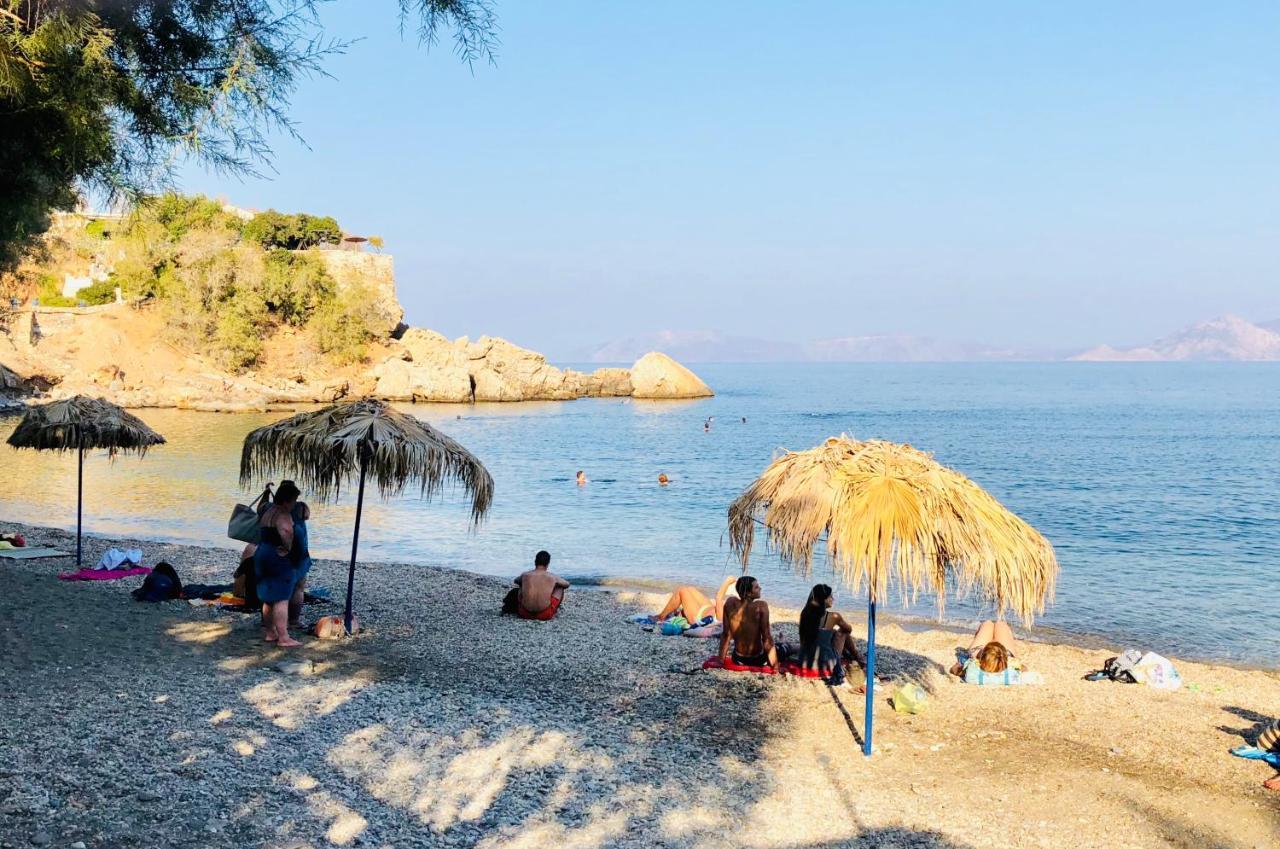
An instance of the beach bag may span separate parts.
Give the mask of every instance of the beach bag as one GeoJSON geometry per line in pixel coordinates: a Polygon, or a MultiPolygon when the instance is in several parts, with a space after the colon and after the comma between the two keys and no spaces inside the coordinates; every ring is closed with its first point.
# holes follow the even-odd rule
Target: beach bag
{"type": "Polygon", "coordinates": [[[1141,658],[1134,668],[1133,675],[1138,682],[1157,689],[1172,690],[1178,689],[1183,685],[1180,675],[1170,660],[1153,652],[1147,652],[1141,658]]]}
{"type": "Polygon", "coordinates": [[[520,589],[517,587],[509,590],[503,599],[501,609],[501,615],[517,615],[518,610],[520,589]]]}
{"type": "Polygon", "coordinates": [[[1123,654],[1110,658],[1105,661],[1103,670],[1111,680],[1123,683],[1138,683],[1138,678],[1133,671],[1142,657],[1141,651],[1133,650],[1126,650],[1123,654]]]}
{"type": "Polygon", "coordinates": [[[227,534],[229,538],[247,543],[258,544],[261,539],[261,530],[259,526],[259,521],[262,513],[270,503],[272,492],[272,484],[268,483],[262,493],[250,505],[236,504],[229,520],[227,534]]]}

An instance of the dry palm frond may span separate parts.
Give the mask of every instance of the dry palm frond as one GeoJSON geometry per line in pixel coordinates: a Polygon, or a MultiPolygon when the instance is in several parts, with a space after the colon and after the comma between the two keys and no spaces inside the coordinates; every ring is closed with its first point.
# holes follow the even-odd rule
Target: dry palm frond
{"type": "Polygon", "coordinates": [[[112,457],[121,452],[143,455],[149,447],[164,443],[165,439],[137,417],[104,399],[76,396],[71,398],[29,408],[7,442],[15,448],[63,451],[83,449],[106,449],[112,457]]]}
{"type": "Polygon", "coordinates": [[[860,442],[841,436],[808,451],[787,453],[775,460],[729,508],[730,543],[745,567],[751,551],[757,519],[767,527],[767,543],[783,560],[809,573],[815,545],[824,538],[829,561],[856,590],[867,582],[874,599],[885,598],[892,580],[913,601],[923,588],[936,592],[941,610],[950,578],[962,596],[975,590],[995,602],[1000,613],[1011,610],[1029,622],[1052,595],[1059,565],[1049,542],[970,479],[937,463],[932,457],[909,446],[878,441],[860,442]]]}
{"type": "Polygon", "coordinates": [[[489,508],[493,493],[493,479],[480,461],[456,441],[419,420],[375,400],[363,400],[303,413],[250,432],[244,442],[240,471],[243,485],[279,472],[295,475],[299,483],[322,499],[335,497],[342,483],[358,478],[362,464],[384,497],[401,493],[410,482],[419,482],[424,498],[438,493],[447,479],[460,483],[472,499],[472,521],[478,524],[489,508]]]}

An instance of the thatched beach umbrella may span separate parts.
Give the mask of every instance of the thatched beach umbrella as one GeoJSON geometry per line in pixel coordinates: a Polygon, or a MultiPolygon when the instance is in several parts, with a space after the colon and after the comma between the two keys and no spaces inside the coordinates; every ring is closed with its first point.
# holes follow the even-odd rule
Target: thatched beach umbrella
{"type": "Polygon", "coordinates": [[[905,600],[914,600],[922,589],[935,592],[941,612],[950,579],[962,597],[974,590],[994,602],[999,615],[1012,611],[1029,624],[1052,595],[1058,569],[1055,553],[1046,539],[971,480],[910,446],[878,441],[861,442],[842,435],[808,451],[787,453],[775,460],[729,507],[730,544],[746,568],[757,520],[767,528],[767,545],[807,575],[811,570],[814,546],[825,537],[826,554],[833,568],[857,591],[865,581],[869,595],[865,754],[871,754],[874,687],[876,605],[896,583],[905,600]]]}
{"type": "Polygon", "coordinates": [[[321,500],[335,499],[343,481],[359,480],[345,610],[346,631],[351,632],[354,578],[366,477],[372,477],[384,498],[403,492],[409,482],[419,483],[422,496],[428,498],[440,491],[446,481],[458,482],[470,496],[472,525],[479,523],[492,503],[493,480],[481,462],[457,442],[423,422],[375,400],[361,400],[303,413],[250,432],[244,441],[240,471],[242,485],[249,485],[254,479],[289,472],[321,500]]]}
{"type": "Polygon", "coordinates": [[[76,562],[79,568],[82,559],[83,462],[85,449],[105,449],[113,459],[117,453],[136,453],[142,457],[151,446],[165,443],[164,438],[135,416],[104,399],[79,396],[29,408],[8,440],[8,444],[16,448],[62,451],[75,450],[78,454],[77,495],[77,539],[76,562]]]}

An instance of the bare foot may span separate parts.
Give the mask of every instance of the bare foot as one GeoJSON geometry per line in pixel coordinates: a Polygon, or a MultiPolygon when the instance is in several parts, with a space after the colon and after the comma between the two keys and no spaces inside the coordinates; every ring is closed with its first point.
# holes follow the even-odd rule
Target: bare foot
{"type": "Polygon", "coordinates": [[[276,642],[278,639],[278,637],[274,630],[266,630],[264,634],[263,638],[265,642],[276,642]]]}
{"type": "Polygon", "coordinates": [[[281,647],[288,648],[300,646],[303,644],[287,635],[277,641],[277,645],[281,647]]]}
{"type": "Polygon", "coordinates": [[[1264,782],[1263,787],[1270,790],[1280,792],[1280,773],[1278,775],[1264,782]]]}

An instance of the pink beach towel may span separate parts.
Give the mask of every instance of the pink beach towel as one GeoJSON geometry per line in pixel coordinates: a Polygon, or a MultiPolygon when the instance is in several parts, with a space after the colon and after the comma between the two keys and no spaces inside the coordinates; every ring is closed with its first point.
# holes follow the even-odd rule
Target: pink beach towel
{"type": "Polygon", "coordinates": [[[132,576],[149,574],[152,570],[146,567],[133,567],[133,568],[114,570],[98,570],[87,568],[83,568],[78,571],[58,574],[58,579],[66,581],[103,581],[114,580],[132,576]]]}

